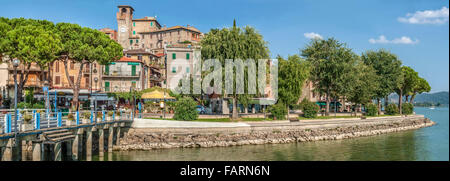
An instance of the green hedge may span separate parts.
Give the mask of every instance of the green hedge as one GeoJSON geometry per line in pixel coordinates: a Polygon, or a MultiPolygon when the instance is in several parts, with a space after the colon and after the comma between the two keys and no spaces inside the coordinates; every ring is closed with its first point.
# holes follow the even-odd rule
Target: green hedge
{"type": "Polygon", "coordinates": [[[413,110],[414,106],[410,103],[403,103],[402,106],[402,114],[406,115],[413,114],[413,110]]]}
{"type": "Polygon", "coordinates": [[[186,98],[181,98],[176,102],[174,118],[176,120],[196,120],[198,117],[198,113],[196,109],[196,106],[197,104],[192,98],[188,97],[184,97],[186,98]]]}
{"type": "Polygon", "coordinates": [[[287,109],[286,105],[280,102],[274,105],[269,108],[269,112],[271,113],[271,117],[275,120],[282,120],[286,119],[287,111],[287,109]]]}
{"type": "Polygon", "coordinates": [[[303,113],[303,117],[308,118],[313,118],[317,117],[317,115],[319,111],[319,106],[317,104],[306,99],[305,99],[300,103],[303,113]]]}
{"type": "Polygon", "coordinates": [[[399,110],[397,105],[396,104],[392,104],[392,103],[388,105],[385,109],[385,113],[388,115],[394,115],[399,114],[399,110]]]}
{"type": "Polygon", "coordinates": [[[376,116],[378,112],[378,110],[377,105],[376,105],[372,103],[371,103],[367,105],[366,106],[366,115],[369,116],[376,116]]]}

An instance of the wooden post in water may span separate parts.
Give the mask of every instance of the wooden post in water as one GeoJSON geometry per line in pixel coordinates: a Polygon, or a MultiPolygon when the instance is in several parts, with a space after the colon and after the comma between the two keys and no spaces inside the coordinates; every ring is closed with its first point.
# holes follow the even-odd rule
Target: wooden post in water
{"type": "Polygon", "coordinates": [[[3,149],[2,157],[2,161],[11,161],[13,160],[12,156],[13,158],[13,151],[14,141],[15,143],[14,138],[9,138],[6,146],[4,150],[3,149]]]}
{"type": "Polygon", "coordinates": [[[86,157],[87,161],[91,161],[92,159],[92,129],[90,128],[89,127],[86,133],[87,134],[86,147],[86,157]]]}
{"type": "Polygon", "coordinates": [[[79,160],[79,153],[80,153],[79,149],[81,146],[81,149],[83,144],[82,141],[81,142],[83,132],[83,128],[79,128],[76,130],[76,134],[74,139],[72,143],[72,160],[79,160]]]}
{"type": "Polygon", "coordinates": [[[27,142],[26,140],[22,140],[21,143],[21,161],[27,161],[27,142]]]}
{"type": "Polygon", "coordinates": [[[121,129],[120,124],[117,129],[116,138],[116,145],[119,145],[120,143],[120,137],[121,129]]]}
{"type": "Polygon", "coordinates": [[[42,161],[42,154],[41,143],[34,143],[33,146],[32,160],[35,161],[42,161]]]}
{"type": "Polygon", "coordinates": [[[114,129],[113,125],[110,124],[109,126],[109,130],[108,145],[108,152],[111,153],[112,153],[113,143],[114,129]]]}
{"type": "Polygon", "coordinates": [[[99,130],[99,155],[100,157],[104,157],[104,129],[102,128],[100,129],[99,130]]]}
{"type": "Polygon", "coordinates": [[[54,161],[62,161],[62,155],[61,146],[61,142],[57,142],[56,144],[55,142],[54,149],[54,154],[55,156],[54,161]]]}

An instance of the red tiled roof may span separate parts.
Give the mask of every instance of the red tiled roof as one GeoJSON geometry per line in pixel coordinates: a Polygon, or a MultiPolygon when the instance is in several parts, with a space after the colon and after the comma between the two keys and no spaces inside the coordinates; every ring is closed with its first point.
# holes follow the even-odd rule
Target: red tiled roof
{"type": "Polygon", "coordinates": [[[160,53],[156,54],[157,57],[161,57],[164,56],[164,53],[160,53]]]}
{"type": "Polygon", "coordinates": [[[130,58],[123,56],[125,57],[123,57],[115,62],[137,62],[141,63],[141,61],[139,60],[134,59],[130,58]]]}

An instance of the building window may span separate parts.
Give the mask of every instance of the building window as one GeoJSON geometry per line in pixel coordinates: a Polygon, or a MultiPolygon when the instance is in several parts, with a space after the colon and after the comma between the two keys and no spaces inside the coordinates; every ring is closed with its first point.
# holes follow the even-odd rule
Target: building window
{"type": "Polygon", "coordinates": [[[152,45],[154,44],[150,44],[150,48],[154,48],[153,47],[152,45]]]}
{"type": "Polygon", "coordinates": [[[172,55],[172,59],[176,59],[176,54],[174,52],[172,55]]]}
{"type": "Polygon", "coordinates": [[[105,92],[109,92],[110,90],[110,82],[105,82],[105,92]]]}
{"type": "Polygon", "coordinates": [[[150,26],[152,27],[153,26],[153,22],[150,22],[150,26]]]}
{"type": "Polygon", "coordinates": [[[133,22],[133,26],[135,27],[135,22],[133,22]]]}
{"type": "Polygon", "coordinates": [[[55,84],[58,84],[59,86],[60,82],[60,76],[55,76],[55,84]]]}
{"type": "Polygon", "coordinates": [[[133,40],[130,40],[130,45],[133,44],[133,40]]]}
{"type": "Polygon", "coordinates": [[[172,73],[176,73],[176,67],[172,67],[172,73]]]}
{"type": "Polygon", "coordinates": [[[55,62],[55,72],[59,72],[59,62],[55,62]]]}
{"type": "Polygon", "coordinates": [[[135,33],[137,32],[133,31],[133,35],[137,34],[135,33]]]}
{"type": "Polygon", "coordinates": [[[152,34],[150,34],[150,39],[152,39],[152,34]]]}
{"type": "Polygon", "coordinates": [[[89,87],[89,81],[90,81],[89,77],[85,77],[85,87],[89,87]]]}
{"type": "Polygon", "coordinates": [[[186,73],[189,73],[190,72],[190,68],[188,67],[186,67],[186,73]]]}
{"type": "Polygon", "coordinates": [[[136,88],[136,81],[132,81],[132,88],[136,88]]]}
{"type": "Polygon", "coordinates": [[[189,60],[190,58],[190,54],[188,52],[186,55],[186,59],[189,60]]]}
{"type": "Polygon", "coordinates": [[[74,62],[70,62],[70,69],[73,70],[74,70],[74,62]]]}
{"type": "Polygon", "coordinates": [[[142,60],[142,55],[138,55],[138,60],[142,60]]]}
{"type": "Polygon", "coordinates": [[[136,40],[136,44],[139,43],[139,40],[136,40]]]}
{"type": "Polygon", "coordinates": [[[74,76],[69,76],[71,82],[74,83],[74,76]]]}

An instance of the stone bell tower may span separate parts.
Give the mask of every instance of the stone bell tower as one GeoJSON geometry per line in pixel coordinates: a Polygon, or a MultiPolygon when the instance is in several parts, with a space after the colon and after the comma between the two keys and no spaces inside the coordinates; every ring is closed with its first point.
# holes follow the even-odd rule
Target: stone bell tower
{"type": "Polygon", "coordinates": [[[126,5],[119,5],[118,8],[117,16],[118,30],[118,42],[123,46],[124,50],[128,50],[130,48],[130,44],[129,39],[131,35],[132,31],[132,23],[133,13],[134,9],[130,6],[126,5]]]}

